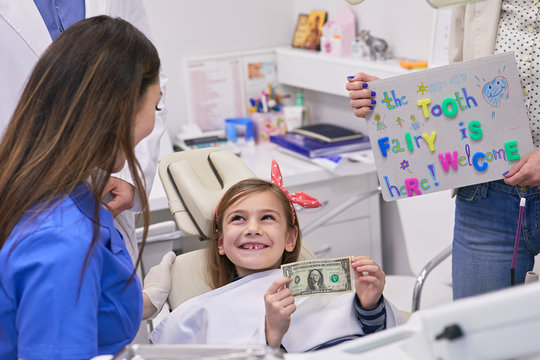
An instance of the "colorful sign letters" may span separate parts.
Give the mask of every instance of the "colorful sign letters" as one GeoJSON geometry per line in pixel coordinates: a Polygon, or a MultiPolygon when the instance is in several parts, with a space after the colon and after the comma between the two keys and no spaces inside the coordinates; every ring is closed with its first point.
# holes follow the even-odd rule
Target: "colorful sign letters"
{"type": "Polygon", "coordinates": [[[377,104],[366,120],[384,200],[388,201],[499,179],[522,157],[534,149],[517,69],[513,52],[478,59],[412,73],[405,75],[376,81],[369,84],[369,89],[376,92],[377,104]]]}

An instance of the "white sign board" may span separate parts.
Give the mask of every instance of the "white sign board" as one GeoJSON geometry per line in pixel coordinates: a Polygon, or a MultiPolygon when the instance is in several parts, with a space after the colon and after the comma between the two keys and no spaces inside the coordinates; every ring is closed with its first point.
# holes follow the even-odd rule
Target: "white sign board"
{"type": "Polygon", "coordinates": [[[500,179],[523,156],[534,150],[520,82],[513,52],[488,57],[435,68],[371,82],[368,89],[376,92],[376,106],[366,119],[383,197],[387,201],[463,186],[500,179]]]}

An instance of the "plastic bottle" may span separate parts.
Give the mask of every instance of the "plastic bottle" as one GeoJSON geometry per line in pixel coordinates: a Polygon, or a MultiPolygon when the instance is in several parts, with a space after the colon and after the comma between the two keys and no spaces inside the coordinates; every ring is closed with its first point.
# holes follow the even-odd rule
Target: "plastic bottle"
{"type": "Polygon", "coordinates": [[[305,106],[304,99],[304,94],[300,92],[299,91],[296,95],[296,105],[302,107],[302,126],[305,126],[309,124],[309,120],[307,107],[305,106]]]}

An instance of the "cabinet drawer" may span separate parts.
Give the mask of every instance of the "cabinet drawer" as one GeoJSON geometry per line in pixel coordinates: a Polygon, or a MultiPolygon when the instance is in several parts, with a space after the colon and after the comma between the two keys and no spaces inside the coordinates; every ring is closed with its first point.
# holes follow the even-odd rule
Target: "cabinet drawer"
{"type": "MultiPolygon", "coordinates": [[[[290,192],[304,192],[318,199],[324,206],[314,209],[309,209],[297,208],[297,212],[301,228],[308,225],[344,202],[348,200],[353,196],[372,189],[368,185],[368,176],[351,176],[349,177],[342,177],[327,181],[312,183],[291,187],[290,192]]],[[[328,222],[327,224],[332,224],[370,215],[373,210],[370,206],[370,199],[368,198],[352,206],[328,222]]]]}
{"type": "Polygon", "coordinates": [[[372,234],[369,218],[363,217],[343,222],[339,222],[332,224],[328,224],[319,228],[307,236],[303,240],[308,245],[318,258],[331,258],[349,256],[367,255],[373,257],[371,240],[372,234]]]}

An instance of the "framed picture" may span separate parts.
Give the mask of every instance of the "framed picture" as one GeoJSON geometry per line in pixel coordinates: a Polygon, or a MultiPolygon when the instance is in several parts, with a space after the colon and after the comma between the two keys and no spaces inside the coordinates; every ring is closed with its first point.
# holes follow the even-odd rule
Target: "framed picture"
{"type": "Polygon", "coordinates": [[[293,39],[292,46],[294,47],[303,48],[307,33],[308,27],[307,28],[308,23],[308,19],[309,15],[307,14],[299,14],[293,39]]]}
{"type": "Polygon", "coordinates": [[[307,31],[303,47],[307,49],[316,50],[320,50],[320,39],[322,31],[323,26],[326,21],[327,14],[325,11],[313,10],[309,14],[308,18],[307,31]]]}

